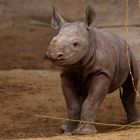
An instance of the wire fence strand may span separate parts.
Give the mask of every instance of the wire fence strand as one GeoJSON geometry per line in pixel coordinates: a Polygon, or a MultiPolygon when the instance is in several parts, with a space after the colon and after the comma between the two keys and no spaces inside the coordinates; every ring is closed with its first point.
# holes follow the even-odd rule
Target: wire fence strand
{"type": "Polygon", "coordinates": [[[44,118],[48,119],[57,120],[68,121],[82,123],[95,124],[93,125],[105,126],[120,127],[129,127],[136,128],[140,128],[140,126],[136,126],[135,124],[139,124],[140,122],[140,121],[131,123],[126,125],[120,124],[115,124],[103,123],[91,121],[78,120],[66,118],[60,117],[55,117],[44,115],[33,115],[36,117],[44,118]]]}

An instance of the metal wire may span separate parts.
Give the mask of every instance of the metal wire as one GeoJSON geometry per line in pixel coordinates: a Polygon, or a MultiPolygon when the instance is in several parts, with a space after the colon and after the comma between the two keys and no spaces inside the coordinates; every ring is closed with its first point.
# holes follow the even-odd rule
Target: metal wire
{"type": "Polygon", "coordinates": [[[140,126],[134,126],[134,124],[139,124],[140,122],[138,121],[139,122],[134,122],[127,125],[117,124],[102,123],[98,122],[90,121],[79,120],[71,119],[60,117],[55,117],[44,115],[33,115],[36,117],[44,118],[48,119],[57,120],[61,120],[74,122],[85,123],[97,125],[101,126],[105,126],[120,127],[125,127],[123,126],[127,127],[125,126],[135,128],[140,128],[140,126]]]}

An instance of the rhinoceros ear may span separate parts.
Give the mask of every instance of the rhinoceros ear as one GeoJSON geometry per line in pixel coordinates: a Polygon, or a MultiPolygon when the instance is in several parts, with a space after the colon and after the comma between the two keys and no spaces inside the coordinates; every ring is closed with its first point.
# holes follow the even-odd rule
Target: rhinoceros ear
{"type": "Polygon", "coordinates": [[[61,28],[61,27],[65,22],[65,21],[59,14],[53,6],[53,10],[51,22],[51,26],[53,29],[57,29],[61,28]]]}
{"type": "Polygon", "coordinates": [[[89,27],[91,24],[91,26],[95,26],[97,17],[97,15],[93,7],[89,5],[86,7],[86,14],[85,12],[86,16],[85,21],[84,21],[87,26],[89,27]]]}

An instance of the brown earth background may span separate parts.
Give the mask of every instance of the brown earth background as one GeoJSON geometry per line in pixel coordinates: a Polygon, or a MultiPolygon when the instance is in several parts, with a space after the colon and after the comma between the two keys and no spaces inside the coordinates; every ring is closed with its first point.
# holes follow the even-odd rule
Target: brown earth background
{"type": "MultiPolygon", "coordinates": [[[[35,117],[37,114],[50,116],[63,117],[67,117],[65,104],[60,85],[59,71],[57,67],[51,64],[49,60],[44,59],[45,53],[51,39],[57,32],[50,28],[50,22],[52,9],[52,5],[56,7],[56,8],[66,20],[70,22],[76,20],[80,20],[84,18],[84,12],[86,5],[91,4],[96,10],[98,14],[98,22],[97,27],[102,28],[106,27],[115,33],[125,38],[125,28],[119,26],[125,24],[125,0],[52,0],[0,0],[0,139],[30,139],[34,138],[39,140],[46,139],[55,139],[61,140],[65,139],[72,140],[76,139],[81,140],[89,140],[94,138],[96,140],[101,139],[105,140],[120,139],[125,140],[130,139],[140,139],[140,129],[129,129],[121,130],[116,132],[108,133],[114,129],[114,127],[98,127],[99,133],[95,136],[76,136],[72,137],[66,136],[59,136],[63,134],[59,129],[59,125],[62,121],[48,119],[39,117],[35,117]]],[[[97,120],[98,122],[122,124],[126,124],[126,116],[120,101],[118,91],[117,91],[107,97],[101,107],[98,113],[97,120]]],[[[138,62],[140,65],[140,5],[137,0],[129,0],[129,14],[128,25],[135,25],[129,27],[129,42],[138,62]]],[[[138,109],[140,110],[140,97],[138,97],[137,102],[138,109]]]]}
{"type": "MultiPolygon", "coordinates": [[[[65,0],[55,0],[51,2],[50,0],[18,0],[0,0],[0,69],[11,69],[15,68],[34,69],[46,69],[48,65],[44,59],[45,52],[51,39],[55,33],[50,27],[50,23],[52,7],[53,4],[56,8],[66,20],[71,21],[85,18],[84,17],[84,12],[86,5],[90,4],[95,7],[98,14],[98,26],[119,25],[124,25],[125,21],[125,0],[71,0],[73,1],[65,0]],[[45,22],[47,26],[36,24],[37,23],[33,20],[37,20],[45,22]]],[[[140,24],[140,9],[138,6],[138,0],[129,0],[129,24],[140,24]]],[[[123,28],[119,29],[124,32],[123,28]]]]}

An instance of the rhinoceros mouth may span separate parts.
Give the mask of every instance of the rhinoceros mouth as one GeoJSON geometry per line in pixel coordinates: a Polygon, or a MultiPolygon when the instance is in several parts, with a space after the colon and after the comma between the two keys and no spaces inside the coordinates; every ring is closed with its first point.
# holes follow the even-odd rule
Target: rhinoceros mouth
{"type": "Polygon", "coordinates": [[[67,65],[67,62],[63,60],[59,60],[57,61],[53,61],[54,64],[60,66],[67,65]]]}
{"type": "Polygon", "coordinates": [[[66,65],[70,65],[72,62],[72,58],[76,55],[74,54],[71,55],[65,58],[59,60],[55,59],[57,60],[52,60],[55,65],[63,66],[66,65]]]}

